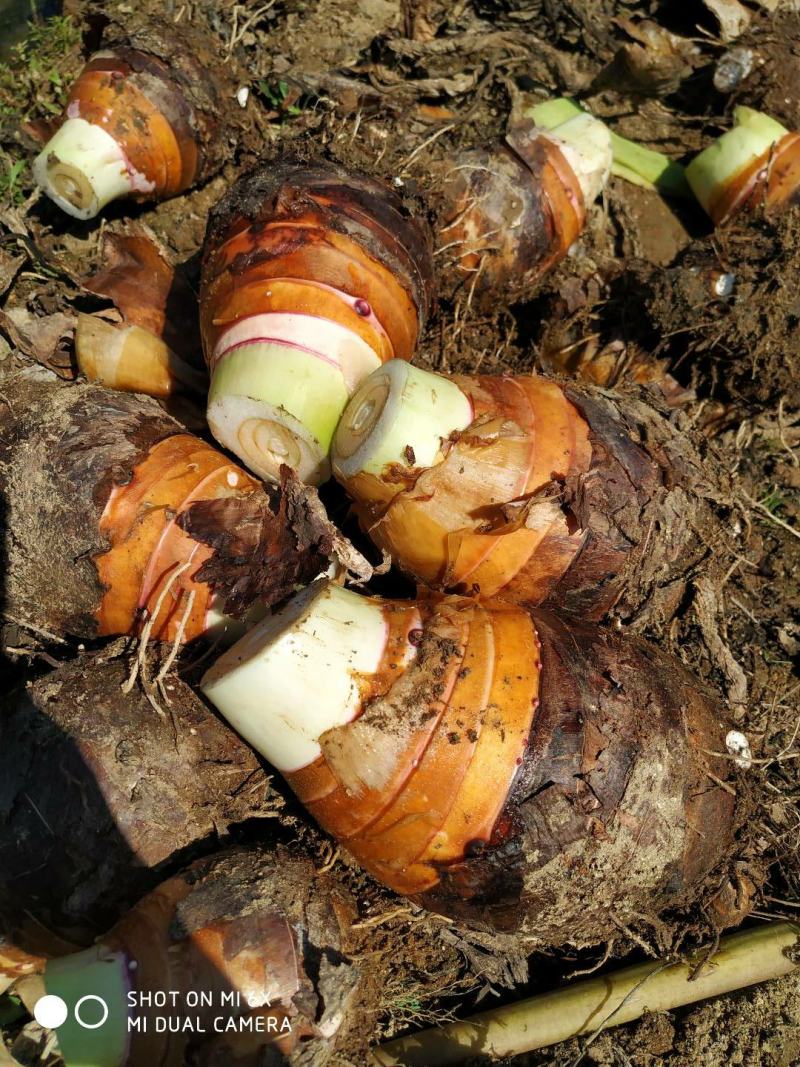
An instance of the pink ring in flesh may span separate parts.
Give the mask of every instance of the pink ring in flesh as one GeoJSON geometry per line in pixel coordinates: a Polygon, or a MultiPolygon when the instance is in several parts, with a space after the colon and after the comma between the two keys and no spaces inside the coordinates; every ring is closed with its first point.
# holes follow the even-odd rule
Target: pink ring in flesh
{"type": "Polygon", "coordinates": [[[290,347],[319,359],[334,367],[342,374],[348,393],[352,394],[364,378],[381,364],[380,358],[371,346],[358,334],[337,322],[320,316],[288,312],[266,312],[243,317],[234,322],[220,337],[209,361],[212,370],[230,353],[243,346],[260,344],[275,344],[290,347]]]}
{"type": "Polygon", "coordinates": [[[312,286],[333,293],[374,329],[385,341],[391,353],[391,358],[394,358],[394,349],[390,337],[369,303],[361,297],[355,297],[329,284],[307,279],[297,279],[281,277],[270,279],[271,282],[290,282],[312,286]],[[358,308],[359,303],[365,305],[370,310],[365,316],[358,308]]]}

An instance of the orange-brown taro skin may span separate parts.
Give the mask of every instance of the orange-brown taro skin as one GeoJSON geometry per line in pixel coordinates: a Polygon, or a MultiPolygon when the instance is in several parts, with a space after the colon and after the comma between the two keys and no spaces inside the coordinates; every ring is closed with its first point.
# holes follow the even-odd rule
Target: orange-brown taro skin
{"type": "Polygon", "coordinates": [[[173,267],[165,258],[156,242],[142,233],[107,233],[103,237],[99,269],[81,282],[84,288],[112,300],[126,323],[139,326],[163,340],[173,351],[192,365],[203,366],[197,317],[197,297],[186,276],[184,269],[173,267]]]}
{"type": "Polygon", "coordinates": [[[193,540],[177,526],[175,520],[193,500],[251,493],[258,487],[256,481],[212,447],[190,435],[176,435],[156,444],[134,471],[130,484],[114,489],[101,519],[100,528],[112,547],[96,559],[97,571],[106,589],[98,614],[99,634],[131,633],[145,606],[150,617],[156,609],[160,594],[179,567],[190,561],[192,565],[174,580],[150,631],[156,639],[174,639],[185,614],[190,593],[194,593],[192,608],[184,624],[184,640],[191,640],[205,630],[207,614],[213,594],[209,586],[193,578],[212,553],[212,549],[193,540]]]}
{"type": "Polygon", "coordinates": [[[485,306],[516,294],[532,284],[564,257],[584,227],[586,215],[580,183],[557,145],[527,120],[509,130],[505,142],[488,148],[466,151],[450,160],[445,189],[444,221],[440,229],[440,242],[456,263],[455,279],[485,306]]]}
{"type": "Polygon", "coordinates": [[[317,1034],[312,1020],[303,1012],[304,996],[314,1000],[314,982],[306,968],[307,933],[305,908],[311,893],[313,906],[325,908],[324,894],[313,885],[314,871],[293,858],[280,861],[266,854],[231,852],[195,864],[187,871],[170,879],[142,899],[99,941],[113,952],[122,950],[128,960],[135,961],[131,986],[141,994],[166,990],[178,993],[178,1014],[188,1017],[187,994],[206,992],[210,1003],[201,1000],[195,1008],[196,1028],[162,1028],[154,1020],[165,1012],[142,997],[136,1013],[146,1024],[132,1031],[127,1067],[183,1067],[188,1061],[206,1063],[203,1045],[210,1041],[221,1047],[209,1062],[236,1064],[241,1043],[235,1030],[233,1036],[215,1026],[225,994],[224,1019],[247,1015],[292,1019],[290,1031],[265,1026],[247,1063],[264,1062],[265,1046],[275,1041],[282,1054],[289,1054],[303,1039],[317,1034]],[[287,904],[284,896],[294,883],[295,899],[287,904]]]}
{"type": "Polygon", "coordinates": [[[788,133],[769,150],[745,167],[717,190],[709,205],[709,214],[716,225],[722,225],[743,210],[754,210],[761,208],[780,210],[796,200],[800,189],[800,134],[788,133]]]}
{"type": "MultiPolygon", "coordinates": [[[[512,605],[486,605],[454,599],[420,605],[424,621],[419,656],[407,669],[413,676],[406,680],[416,693],[430,693],[425,677],[432,670],[424,647],[436,627],[445,635],[451,626],[457,637],[450,645],[443,639],[437,652],[444,655],[435,667],[435,701],[417,720],[422,725],[404,738],[405,746],[384,786],[356,789],[341,782],[324,755],[310,766],[286,778],[321,825],[341,841],[366,869],[398,892],[415,895],[439,883],[438,866],[463,859],[470,847],[489,841],[523,757],[538,700],[539,669],[538,640],[529,615],[512,605]]],[[[416,713],[393,694],[391,686],[382,696],[391,715],[416,713]]],[[[383,702],[378,696],[364,716],[382,715],[383,702]]]]}
{"type": "Polygon", "coordinates": [[[544,599],[581,549],[581,535],[571,532],[566,515],[555,502],[531,513],[535,521],[506,514],[504,507],[538,500],[535,494],[552,483],[587,471],[593,458],[587,425],[558,384],[537,376],[454,376],[453,380],[471,399],[475,416],[473,424],[455,439],[443,461],[428,470],[409,472],[409,483],[387,503],[361,479],[345,484],[355,501],[360,521],[372,538],[415,578],[433,587],[491,596],[502,593],[517,601],[537,602],[544,599]],[[368,493],[358,499],[362,484],[368,493]]]}
{"type": "Polygon", "coordinates": [[[720,696],[702,688],[678,661],[640,640],[537,609],[531,611],[541,643],[540,702],[530,735],[530,743],[488,846],[440,869],[440,884],[420,897],[422,905],[483,925],[508,930],[524,925],[543,943],[602,939],[616,930],[607,901],[612,900],[614,912],[651,914],[692,901],[707,874],[725,857],[732,843],[736,800],[730,762],[712,754],[724,751],[725,726],[720,696]]]}
{"type": "MultiPolygon", "coordinates": [[[[410,358],[415,348],[419,327],[417,310],[408,291],[385,266],[366,253],[359,243],[326,228],[324,219],[311,209],[304,217],[247,226],[243,219],[233,227],[234,232],[211,257],[201,307],[201,325],[207,354],[211,353],[224,327],[244,315],[279,310],[279,293],[272,294],[272,280],[318,282],[368,302],[392,343],[391,353],[380,347],[378,354],[383,358],[410,358]]],[[[356,313],[342,307],[343,324],[365,336],[363,321],[354,324],[356,313]]],[[[364,339],[375,346],[377,340],[371,330],[364,339]]]]}
{"type": "Polygon", "coordinates": [[[213,588],[220,610],[240,618],[255,603],[276,604],[325,569],[330,558],[332,533],[307,490],[288,476],[282,489],[268,489],[204,441],[191,436],[151,398],[81,382],[64,384],[31,371],[6,384],[16,418],[0,421],[0,447],[6,462],[0,466],[0,484],[16,526],[5,590],[8,608],[48,632],[94,639],[101,634],[138,632],[147,620],[140,607],[152,612],[161,593],[165,593],[158,620],[151,616],[150,636],[174,638],[185,614],[187,640],[212,619],[205,609],[213,588]],[[185,563],[189,567],[178,576],[176,570],[185,563]],[[196,594],[190,612],[188,597],[196,594]]]}
{"type": "Polygon", "coordinates": [[[360,335],[382,359],[411,357],[431,308],[435,288],[431,234],[426,224],[410,213],[395,189],[375,179],[328,162],[305,162],[283,158],[265,164],[240,179],[213,210],[208,223],[201,288],[201,326],[206,357],[210,361],[222,330],[244,315],[277,311],[295,311],[334,319],[360,335]],[[361,310],[352,307],[352,300],[362,301],[361,310]],[[358,323],[353,313],[363,315],[358,323]]]}
{"type": "Polygon", "coordinates": [[[707,557],[707,537],[701,532],[715,523],[706,503],[710,496],[706,462],[690,437],[633,390],[620,395],[585,384],[555,382],[533,375],[508,379],[460,376],[455,380],[471,398],[476,417],[470,427],[446,441],[441,461],[428,469],[395,462],[378,475],[362,473],[342,481],[363,529],[410,576],[429,589],[508,599],[521,604],[547,604],[585,619],[599,620],[613,610],[625,619],[652,601],[668,611],[676,576],[686,576],[707,557]],[[524,392],[529,405],[528,416],[520,396],[524,392]]]}
{"type": "Polygon", "coordinates": [[[371,347],[382,362],[393,358],[394,350],[388,334],[361,315],[337,293],[314,281],[290,278],[258,278],[259,271],[254,269],[245,280],[237,278],[227,294],[222,295],[222,287],[215,291],[213,321],[206,317],[206,347],[211,359],[218,340],[230,325],[250,315],[273,313],[302,314],[335,322],[356,334],[371,347]]]}
{"type": "Polygon", "coordinates": [[[121,147],[132,170],[143,176],[148,183],[153,183],[153,188],[137,190],[144,197],[174,195],[191,185],[196,167],[196,149],[192,143],[181,144],[169,122],[156,105],[128,78],[116,71],[88,70],[83,72],[71,90],[68,105],[78,104],[80,117],[108,132],[121,147]]]}
{"type": "Polygon", "coordinates": [[[423,626],[417,654],[394,685],[372,699],[359,718],[322,736],[322,759],[287,779],[320,823],[379,881],[431,908],[489,928],[513,929],[523,925],[546,944],[608,935],[614,927],[608,907],[647,914],[690,901],[705,877],[725,855],[733,838],[734,798],[726,783],[731,767],[712,753],[724,750],[725,725],[713,699],[679,663],[643,642],[600,628],[502,602],[443,596],[418,603],[423,626]],[[396,753],[382,798],[375,783],[365,788],[364,779],[389,753],[396,753]],[[420,751],[420,724],[430,723],[430,735],[420,751]],[[351,775],[360,753],[369,770],[351,775]],[[349,752],[349,764],[339,762],[342,751],[349,752]]]}

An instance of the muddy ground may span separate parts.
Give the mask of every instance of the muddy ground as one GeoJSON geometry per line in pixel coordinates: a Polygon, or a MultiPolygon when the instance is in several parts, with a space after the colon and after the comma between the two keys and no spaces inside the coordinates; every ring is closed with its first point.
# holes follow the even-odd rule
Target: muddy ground
{"type": "MultiPolygon", "coordinates": [[[[457,147],[481,144],[501,134],[517,92],[576,95],[622,134],[684,161],[727,125],[735,103],[759,107],[794,129],[800,128],[800,14],[774,0],[725,5],[723,23],[699,0],[681,4],[600,0],[291,0],[241,4],[220,0],[158,1],[154,10],[209,26],[249,87],[254,134],[218,177],[187,195],[155,207],[114,206],[100,224],[74,224],[33,193],[29,167],[41,123],[52,117],[81,62],[81,29],[88,4],[65,0],[63,18],[39,28],[0,70],[0,305],[36,316],[71,315],[77,300],[74,284],[98,255],[102,231],[146,225],[194,277],[208,210],[235,176],[264,152],[317,151],[403,183],[409,195],[427,186],[436,161],[457,147]]],[[[753,808],[741,840],[740,865],[764,883],[753,901],[753,917],[797,917],[800,904],[800,780],[798,776],[800,659],[800,207],[779,218],[749,218],[714,234],[700,208],[613,179],[571,255],[525,299],[481,313],[463,292],[442,305],[423,342],[421,360],[445,370],[572,369],[611,360],[619,388],[630,388],[629,367],[648,357],[656,361],[656,379],[676,382],[682,401],[673,418],[699,431],[733,481],[721,509],[733,561],[720,596],[704,604],[701,583],[690,587],[669,621],[646,632],[727,693],[737,725],[749,736],[756,761],[749,773],[753,808]]],[[[449,925],[418,913],[349,870],[369,936],[364,952],[394,955],[395,977],[382,992],[382,1010],[368,1029],[387,1036],[551,986],[608,958],[605,967],[688,944],[709,932],[707,915],[673,916],[663,929],[643,928],[593,952],[525,960],[486,952],[449,925]]],[[[529,1064],[785,1065],[800,1062],[800,978],[795,977],[699,1006],[663,1015],[517,1060],[529,1064]]],[[[36,358],[72,376],[69,320],[61,331],[20,338],[0,322],[0,363],[5,374],[36,358]]],[[[9,682],[23,682],[78,652],[21,630],[11,631],[4,653],[9,682]]],[[[342,863],[287,799],[274,818],[276,835],[301,836],[320,858],[342,863]]],[[[41,1063],[34,1029],[17,1036],[16,1054],[41,1063]]],[[[103,4],[124,16],[126,4],[103,4]]]]}

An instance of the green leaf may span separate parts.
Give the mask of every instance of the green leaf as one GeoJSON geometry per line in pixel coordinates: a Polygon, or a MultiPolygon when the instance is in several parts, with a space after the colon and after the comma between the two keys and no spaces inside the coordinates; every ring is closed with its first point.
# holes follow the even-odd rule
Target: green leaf
{"type": "Polygon", "coordinates": [[[0,998],[0,1027],[5,1027],[10,1025],[22,1018],[27,1014],[26,1010],[20,999],[15,995],[9,993],[0,998]]]}

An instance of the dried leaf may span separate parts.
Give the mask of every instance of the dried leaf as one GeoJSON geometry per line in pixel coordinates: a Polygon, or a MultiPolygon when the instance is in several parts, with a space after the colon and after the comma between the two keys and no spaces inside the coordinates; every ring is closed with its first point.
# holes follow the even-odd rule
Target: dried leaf
{"type": "Polygon", "coordinates": [[[41,364],[47,367],[63,378],[72,379],[75,375],[68,349],[71,343],[76,324],[76,315],[62,312],[38,316],[21,307],[8,307],[0,311],[0,326],[6,333],[15,347],[41,364]]]}
{"type": "Polygon", "coordinates": [[[693,70],[692,59],[699,51],[693,43],[666,30],[654,22],[647,20],[636,23],[631,20],[620,18],[616,22],[635,42],[625,44],[618,50],[610,64],[599,74],[594,84],[595,90],[607,87],[619,91],[647,95],[663,95],[674,90],[693,70]]]}
{"type": "Polygon", "coordinates": [[[13,254],[0,246],[0,298],[9,289],[25,261],[26,257],[24,253],[13,254]]]}
{"type": "Polygon", "coordinates": [[[127,323],[142,327],[164,341],[170,349],[197,367],[201,350],[197,299],[183,272],[171,265],[153,239],[143,234],[106,234],[102,254],[104,266],[101,270],[83,281],[83,286],[89,291],[112,300],[127,323]]]}
{"type": "Polygon", "coordinates": [[[721,39],[727,42],[739,37],[749,26],[751,19],[751,13],[737,0],[703,0],[706,7],[710,10],[717,20],[721,39]]]}
{"type": "Polygon", "coordinates": [[[287,474],[282,483],[284,494],[288,500],[291,514],[296,517],[303,516],[302,526],[313,534],[311,543],[330,544],[332,554],[347,573],[348,578],[356,584],[364,584],[372,578],[374,569],[367,559],[363,556],[329,519],[325,508],[316,491],[312,488],[304,485],[294,476],[287,474]]]}
{"type": "Polygon", "coordinates": [[[329,568],[331,560],[337,560],[360,581],[368,581],[373,569],[330,521],[314,489],[300,483],[285,466],[281,490],[271,486],[247,496],[195,501],[179,516],[178,525],[193,538],[212,547],[215,553],[198,572],[199,580],[208,582],[224,600],[226,612],[235,616],[243,615],[255,601],[272,605],[291,595],[297,585],[306,585],[329,568]]]}
{"type": "Polygon", "coordinates": [[[204,399],[208,385],[207,376],[183,361],[155,334],[135,324],[116,325],[106,321],[105,315],[89,315],[80,313],[75,334],[75,353],[79,369],[88,379],[117,390],[142,393],[162,400],[182,391],[197,394],[204,399]]]}

